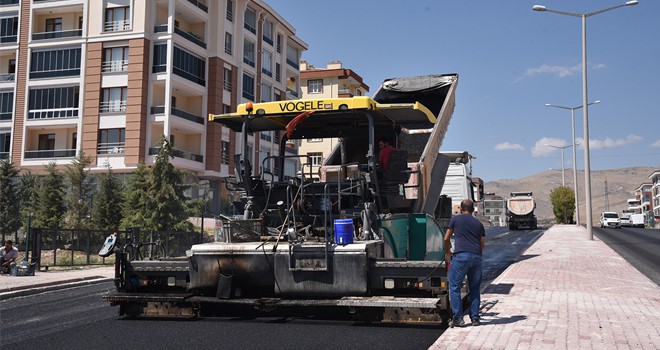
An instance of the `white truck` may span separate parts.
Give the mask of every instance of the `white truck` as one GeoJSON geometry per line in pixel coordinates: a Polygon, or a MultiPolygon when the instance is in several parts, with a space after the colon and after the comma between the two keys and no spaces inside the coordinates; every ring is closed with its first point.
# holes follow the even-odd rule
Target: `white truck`
{"type": "Polygon", "coordinates": [[[631,214],[630,217],[630,225],[633,227],[642,227],[642,229],[645,225],[645,215],[643,214],[631,214]]]}
{"type": "Polygon", "coordinates": [[[510,197],[507,201],[507,215],[509,228],[510,230],[523,229],[537,229],[537,219],[534,214],[534,210],[536,207],[532,192],[512,192],[510,197]]]}

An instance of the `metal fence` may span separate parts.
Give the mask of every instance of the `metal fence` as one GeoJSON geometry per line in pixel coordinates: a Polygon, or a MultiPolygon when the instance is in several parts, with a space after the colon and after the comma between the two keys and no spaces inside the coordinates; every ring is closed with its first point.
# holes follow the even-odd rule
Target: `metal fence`
{"type": "MultiPolygon", "coordinates": [[[[26,255],[26,245],[29,246],[29,258],[31,262],[35,262],[41,267],[68,266],[101,265],[112,265],[115,260],[114,256],[104,258],[98,255],[107,237],[115,231],[60,229],[51,229],[33,228],[27,240],[24,234],[3,235],[3,240],[12,239],[19,250],[19,260],[26,255]]],[[[164,257],[176,257],[185,256],[185,251],[195,244],[212,239],[197,232],[182,232],[144,231],[130,230],[128,231],[117,231],[118,239],[117,247],[123,247],[128,244],[133,245],[137,257],[144,259],[154,259],[164,257]]]]}

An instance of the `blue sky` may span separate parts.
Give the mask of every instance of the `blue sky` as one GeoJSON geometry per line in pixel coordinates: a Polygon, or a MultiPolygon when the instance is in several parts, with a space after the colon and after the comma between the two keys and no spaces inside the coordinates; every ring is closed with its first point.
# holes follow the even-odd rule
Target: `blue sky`
{"type": "MultiPolygon", "coordinates": [[[[624,3],[626,0],[585,0],[563,1],[556,0],[460,1],[418,0],[401,1],[391,0],[266,0],[268,4],[296,28],[297,35],[310,46],[301,58],[318,67],[325,67],[327,62],[337,60],[363,77],[372,95],[384,79],[405,76],[450,73],[458,73],[457,105],[442,148],[447,151],[468,150],[478,158],[474,162],[474,174],[487,181],[520,178],[550,169],[561,169],[561,151],[543,145],[571,145],[571,114],[569,110],[545,107],[546,103],[574,107],[582,104],[581,18],[531,10],[533,5],[540,4],[550,9],[580,13],[588,13],[624,3]]],[[[589,108],[589,129],[591,170],[600,170],[634,166],[660,166],[660,88],[660,0],[640,0],[638,6],[628,6],[587,18],[588,101],[601,100],[589,108]]],[[[575,113],[576,138],[582,142],[584,133],[582,111],[578,109],[575,113]]],[[[584,169],[584,149],[578,145],[577,168],[584,169]]],[[[565,149],[566,169],[572,169],[572,150],[565,149]]]]}

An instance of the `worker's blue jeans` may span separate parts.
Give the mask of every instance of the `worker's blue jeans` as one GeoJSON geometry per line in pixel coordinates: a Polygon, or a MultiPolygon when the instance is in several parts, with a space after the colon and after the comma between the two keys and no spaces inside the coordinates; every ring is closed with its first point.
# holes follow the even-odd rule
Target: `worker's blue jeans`
{"type": "Polygon", "coordinates": [[[470,316],[472,320],[479,319],[480,295],[480,288],[482,277],[482,256],[471,252],[460,252],[454,255],[451,261],[449,275],[450,295],[450,299],[452,310],[452,315],[454,319],[463,317],[463,313],[460,293],[463,280],[467,275],[470,300],[470,316]]]}

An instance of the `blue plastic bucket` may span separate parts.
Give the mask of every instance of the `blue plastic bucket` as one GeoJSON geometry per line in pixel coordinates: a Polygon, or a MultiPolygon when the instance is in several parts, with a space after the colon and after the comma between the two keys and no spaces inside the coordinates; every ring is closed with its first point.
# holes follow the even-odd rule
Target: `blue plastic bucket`
{"type": "Polygon", "coordinates": [[[335,243],[339,245],[353,244],[353,236],[354,230],[353,223],[353,219],[334,219],[334,233],[335,243]]]}

